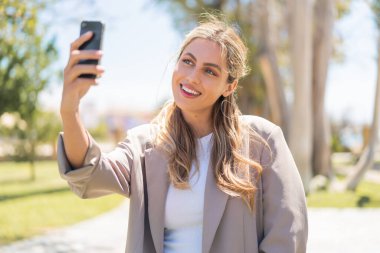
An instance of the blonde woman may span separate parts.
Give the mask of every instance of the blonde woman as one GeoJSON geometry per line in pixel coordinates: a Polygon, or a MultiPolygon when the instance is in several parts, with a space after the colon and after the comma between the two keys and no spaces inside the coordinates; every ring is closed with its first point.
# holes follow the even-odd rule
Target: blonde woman
{"type": "Polygon", "coordinates": [[[180,49],[172,78],[172,89],[174,101],[167,104],[152,123],[129,130],[125,139],[110,153],[103,153],[84,127],[80,119],[78,108],[81,100],[96,80],[78,78],[79,74],[90,73],[99,76],[104,72],[100,66],[76,65],[80,59],[100,59],[101,52],[79,51],[78,47],[92,36],[86,33],[71,44],[71,57],[64,71],[64,84],[61,107],[64,134],[60,134],[58,158],[60,174],[80,198],[94,198],[113,193],[118,193],[130,198],[130,209],[126,252],[135,253],[145,252],[170,253],[202,252],[223,253],[255,252],[276,253],[306,252],[307,232],[307,212],[303,187],[294,161],[279,127],[262,118],[254,116],[241,116],[234,97],[238,82],[247,72],[247,48],[234,30],[228,24],[210,16],[207,21],[201,23],[187,35],[180,49]]]}

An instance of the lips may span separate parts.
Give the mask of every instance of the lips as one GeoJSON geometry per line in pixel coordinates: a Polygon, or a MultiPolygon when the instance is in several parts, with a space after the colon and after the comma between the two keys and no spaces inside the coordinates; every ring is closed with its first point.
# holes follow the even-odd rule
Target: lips
{"type": "Polygon", "coordinates": [[[194,89],[188,85],[184,84],[180,84],[180,88],[183,94],[187,96],[188,97],[196,97],[202,94],[198,91],[194,89]]]}

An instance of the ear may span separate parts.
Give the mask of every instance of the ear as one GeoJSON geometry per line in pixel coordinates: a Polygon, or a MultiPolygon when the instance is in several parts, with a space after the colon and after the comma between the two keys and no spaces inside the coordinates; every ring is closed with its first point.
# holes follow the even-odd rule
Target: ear
{"type": "Polygon", "coordinates": [[[235,80],[231,83],[227,84],[227,88],[226,89],[223,93],[222,95],[225,97],[226,97],[233,93],[235,90],[237,86],[238,82],[238,80],[235,80]]]}

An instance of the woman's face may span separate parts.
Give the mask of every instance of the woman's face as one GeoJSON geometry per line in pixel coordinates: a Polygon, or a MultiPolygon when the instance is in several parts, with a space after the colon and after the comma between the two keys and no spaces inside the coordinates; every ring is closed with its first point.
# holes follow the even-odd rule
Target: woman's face
{"type": "Polygon", "coordinates": [[[176,105],[181,109],[182,113],[188,113],[205,114],[210,115],[213,105],[220,96],[227,96],[232,93],[236,86],[237,82],[231,84],[227,82],[228,74],[227,70],[226,59],[222,58],[220,46],[216,43],[206,39],[196,38],[185,47],[175,67],[172,78],[172,91],[176,105]]]}

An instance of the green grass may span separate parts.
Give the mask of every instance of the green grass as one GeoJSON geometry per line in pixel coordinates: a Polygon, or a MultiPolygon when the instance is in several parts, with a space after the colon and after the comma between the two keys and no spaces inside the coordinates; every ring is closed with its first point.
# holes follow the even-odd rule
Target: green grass
{"type": "Polygon", "coordinates": [[[333,192],[322,191],[311,194],[307,197],[308,205],[309,207],[326,208],[324,207],[345,208],[349,207],[372,208],[380,208],[380,184],[363,180],[358,186],[357,190],[354,192],[332,193],[333,192]]]}
{"type": "Polygon", "coordinates": [[[29,165],[26,163],[4,162],[0,163],[0,244],[5,244],[39,234],[61,226],[69,225],[96,216],[117,206],[123,201],[123,197],[115,195],[94,199],[90,199],[82,200],[72,193],[64,180],[59,177],[56,161],[36,162],[36,181],[29,181],[29,165]]]}

